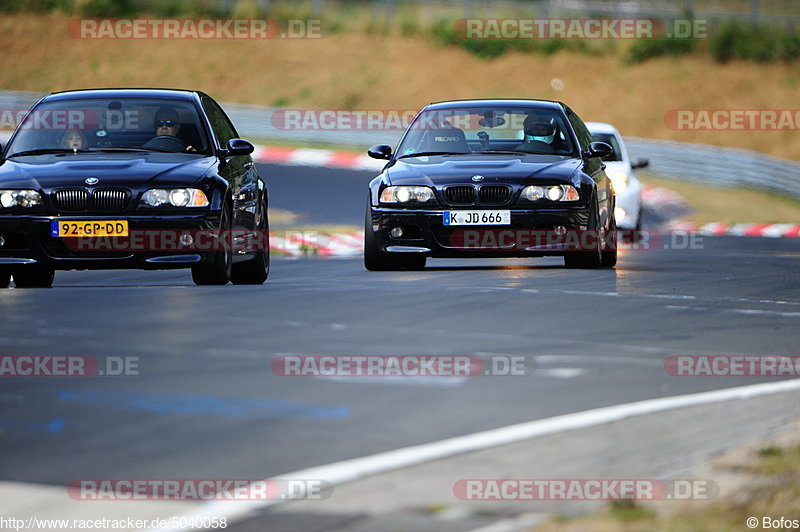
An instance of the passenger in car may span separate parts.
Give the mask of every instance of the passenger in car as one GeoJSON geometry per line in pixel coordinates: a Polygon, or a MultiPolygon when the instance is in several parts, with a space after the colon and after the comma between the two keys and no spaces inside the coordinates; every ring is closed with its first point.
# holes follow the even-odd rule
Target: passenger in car
{"type": "Polygon", "coordinates": [[[61,146],[68,149],[79,150],[87,148],[87,142],[83,133],[77,129],[69,129],[63,135],[61,141],[61,146]]]}

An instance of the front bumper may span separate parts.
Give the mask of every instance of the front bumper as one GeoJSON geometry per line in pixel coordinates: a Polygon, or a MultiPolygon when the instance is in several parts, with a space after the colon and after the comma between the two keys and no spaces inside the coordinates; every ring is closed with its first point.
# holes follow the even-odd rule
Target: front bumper
{"type": "Polygon", "coordinates": [[[567,230],[586,230],[590,219],[590,208],[584,205],[542,209],[497,208],[485,210],[511,210],[511,225],[444,226],[444,212],[459,210],[481,210],[472,208],[432,210],[379,208],[373,207],[371,221],[376,243],[381,251],[391,253],[410,253],[423,254],[430,257],[453,258],[469,256],[504,257],[562,255],[566,252],[557,246],[547,245],[544,238],[556,228],[563,228],[567,230]],[[403,228],[403,236],[396,238],[388,233],[397,227],[403,228]]]}
{"type": "Polygon", "coordinates": [[[182,268],[214,260],[217,250],[201,250],[194,246],[181,246],[177,238],[185,232],[210,231],[219,229],[220,211],[207,211],[199,214],[129,215],[50,216],[46,215],[26,216],[0,216],[0,234],[3,244],[0,248],[0,267],[18,267],[35,264],[60,270],[115,269],[161,269],[182,268]],[[128,239],[102,238],[64,238],[51,236],[51,222],[82,221],[87,220],[127,220],[132,237],[128,239]]]}

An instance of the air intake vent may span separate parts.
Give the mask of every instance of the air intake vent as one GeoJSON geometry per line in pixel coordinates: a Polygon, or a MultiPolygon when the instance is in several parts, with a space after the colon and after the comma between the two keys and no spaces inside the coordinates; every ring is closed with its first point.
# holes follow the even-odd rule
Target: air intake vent
{"type": "Polygon", "coordinates": [[[54,198],[55,207],[60,210],[67,211],[86,211],[88,207],[88,192],[85,190],[60,190],[55,193],[54,198]]]}
{"type": "Polygon", "coordinates": [[[511,190],[509,187],[501,185],[485,185],[480,188],[479,193],[480,203],[486,205],[500,205],[508,202],[511,196],[511,190]]]}
{"type": "Polygon", "coordinates": [[[126,206],[128,198],[128,192],[123,190],[105,189],[101,189],[93,192],[92,197],[92,204],[93,210],[102,211],[117,211],[124,210],[126,206]]]}
{"type": "Polygon", "coordinates": [[[452,186],[445,189],[444,196],[447,203],[453,205],[470,205],[474,204],[474,188],[471,186],[452,186]]]}

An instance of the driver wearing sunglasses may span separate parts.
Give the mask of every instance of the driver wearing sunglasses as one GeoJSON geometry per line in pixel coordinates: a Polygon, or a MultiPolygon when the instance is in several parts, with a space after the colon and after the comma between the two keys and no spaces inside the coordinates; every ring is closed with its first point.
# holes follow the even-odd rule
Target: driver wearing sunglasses
{"type": "MultiPolygon", "coordinates": [[[[162,107],[157,110],[155,116],[154,125],[156,137],[164,136],[177,138],[177,135],[180,129],[179,113],[174,108],[168,107],[162,107]]],[[[196,151],[193,146],[187,146],[186,151],[192,152],[196,151]]]]}

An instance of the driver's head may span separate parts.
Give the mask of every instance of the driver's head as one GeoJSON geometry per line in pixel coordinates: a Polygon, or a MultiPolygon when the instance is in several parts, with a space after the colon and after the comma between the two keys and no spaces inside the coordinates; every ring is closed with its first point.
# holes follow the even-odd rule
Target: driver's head
{"type": "Polygon", "coordinates": [[[175,109],[170,107],[160,107],[155,114],[155,132],[157,136],[176,136],[180,128],[179,115],[175,109]]]}
{"type": "Polygon", "coordinates": [[[550,141],[555,132],[555,128],[552,124],[549,116],[541,113],[532,113],[526,117],[523,124],[523,128],[526,138],[526,139],[546,142],[550,141]]]}

